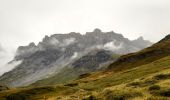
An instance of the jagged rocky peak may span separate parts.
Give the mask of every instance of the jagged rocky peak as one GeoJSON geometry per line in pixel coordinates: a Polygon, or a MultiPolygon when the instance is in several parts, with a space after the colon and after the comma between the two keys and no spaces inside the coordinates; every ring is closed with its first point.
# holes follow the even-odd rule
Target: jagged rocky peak
{"type": "Polygon", "coordinates": [[[101,35],[105,32],[103,32],[98,28],[95,29],[91,32],[86,32],[85,36],[86,35],[87,36],[96,36],[94,35],[99,36],[101,35]]]}
{"type": "Polygon", "coordinates": [[[27,46],[22,46],[18,47],[18,48],[15,55],[14,59],[17,60],[22,60],[29,57],[30,56],[37,51],[38,51],[38,49],[34,42],[32,42],[27,46]]]}
{"type": "Polygon", "coordinates": [[[27,46],[32,47],[36,47],[35,43],[33,42],[32,42],[27,46]]]}
{"type": "Polygon", "coordinates": [[[143,36],[138,37],[136,40],[133,41],[144,42],[146,43],[147,42],[151,44],[151,42],[147,40],[145,40],[143,36]]]}
{"type": "Polygon", "coordinates": [[[144,40],[144,39],[141,35],[140,37],[135,40],[144,40]]]}
{"type": "Polygon", "coordinates": [[[74,36],[81,36],[81,34],[76,32],[70,32],[69,35],[74,36]]]}
{"type": "MultiPolygon", "coordinates": [[[[56,34],[49,36],[46,35],[41,42],[40,41],[38,45],[35,45],[35,43],[30,43],[30,44],[26,46],[22,46],[18,48],[16,55],[14,60],[22,60],[22,63],[20,64],[14,69],[8,73],[3,75],[0,79],[0,83],[2,82],[14,86],[20,86],[34,82],[48,76],[49,73],[57,72],[61,70],[63,67],[68,66],[73,62],[80,57],[84,56],[87,52],[92,52],[92,50],[97,49],[102,49],[111,51],[115,54],[125,54],[138,51],[149,46],[145,40],[141,42],[131,41],[123,36],[123,35],[113,32],[103,32],[99,29],[95,29],[95,30],[91,32],[87,32],[87,34],[83,35],[79,33],[73,32],[66,34],[56,34]],[[10,76],[10,79],[6,78],[10,76]],[[28,80],[23,80],[27,78],[28,80]],[[17,73],[19,74],[14,74],[17,73]],[[10,75],[12,74],[13,76],[10,75]]],[[[101,56],[104,58],[110,57],[108,52],[99,52],[95,55],[85,56],[85,60],[89,60],[92,58],[100,58],[101,56]]],[[[95,61],[91,63],[97,63],[98,59],[95,61]]],[[[90,63],[87,64],[91,64],[89,66],[92,64],[90,63]]],[[[110,59],[105,59],[108,60],[110,59]]]]}
{"type": "Polygon", "coordinates": [[[93,32],[96,33],[102,33],[102,31],[98,28],[96,28],[96,30],[95,28],[93,32]]]}
{"type": "Polygon", "coordinates": [[[118,50],[119,53],[123,54],[136,51],[146,47],[146,45],[148,46],[152,44],[148,41],[144,41],[143,37],[138,38],[137,40],[131,41],[123,36],[122,34],[118,34],[112,31],[110,32],[103,32],[99,29],[97,28],[93,30],[95,31],[89,32],[88,31],[85,35],[81,35],[80,33],[73,32],[66,34],[54,34],[50,36],[46,35],[40,43],[36,46],[33,42],[31,43],[27,46],[22,46],[18,48],[16,58],[20,57],[19,58],[23,57],[23,58],[31,56],[34,53],[39,50],[53,49],[60,50],[65,52],[69,52],[72,54],[74,54],[70,52],[78,52],[84,49],[85,49],[98,46],[99,47],[109,47],[107,46],[113,47],[113,49],[121,44],[124,44],[124,49],[118,50]]]}
{"type": "Polygon", "coordinates": [[[47,35],[46,34],[42,41],[45,42],[49,40],[51,38],[47,35]]]}
{"type": "Polygon", "coordinates": [[[141,35],[140,37],[134,40],[133,39],[133,43],[135,46],[140,48],[141,47],[147,46],[147,47],[152,45],[153,43],[147,40],[145,40],[141,35]]]}

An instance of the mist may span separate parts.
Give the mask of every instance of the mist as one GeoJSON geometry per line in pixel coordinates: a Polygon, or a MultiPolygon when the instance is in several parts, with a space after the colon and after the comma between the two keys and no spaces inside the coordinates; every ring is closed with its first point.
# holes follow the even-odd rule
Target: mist
{"type": "Polygon", "coordinates": [[[122,48],[123,43],[118,44],[120,45],[115,45],[115,41],[111,41],[111,42],[104,44],[103,48],[107,50],[114,51],[118,50],[118,49],[122,48]]]}
{"type": "Polygon", "coordinates": [[[0,76],[4,73],[9,71],[13,69],[14,68],[16,68],[14,67],[21,63],[21,61],[17,61],[9,63],[11,61],[12,61],[15,54],[15,52],[6,48],[3,48],[0,44],[0,76]]]}

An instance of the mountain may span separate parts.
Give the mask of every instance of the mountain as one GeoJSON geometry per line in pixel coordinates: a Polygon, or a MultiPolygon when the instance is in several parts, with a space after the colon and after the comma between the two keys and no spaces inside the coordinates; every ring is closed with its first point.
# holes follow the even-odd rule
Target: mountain
{"type": "Polygon", "coordinates": [[[44,79],[38,81],[30,85],[35,86],[52,85],[61,83],[65,83],[76,79],[80,78],[80,76],[88,75],[92,72],[100,71],[101,70],[106,68],[106,66],[107,66],[116,60],[119,56],[119,55],[113,53],[113,52],[106,50],[93,50],[76,60],[72,63],[71,63],[69,67],[63,68],[60,72],[53,75],[44,79]]]}
{"type": "Polygon", "coordinates": [[[141,36],[135,40],[133,40],[134,46],[135,44],[138,48],[142,48],[146,46],[148,47],[152,45],[150,44],[151,42],[147,40],[143,40],[145,39],[141,36]]]}
{"type": "MultiPolygon", "coordinates": [[[[4,91],[5,92],[0,92],[0,99],[5,100],[18,100],[22,99],[33,100],[38,100],[47,99],[54,100],[58,99],[63,100],[74,100],[78,99],[83,100],[169,100],[170,94],[170,66],[170,34],[157,43],[147,48],[137,52],[128,54],[121,56],[114,62],[112,62],[106,70],[88,73],[82,75],[77,79],[73,81],[61,84],[46,85],[42,86],[37,85],[33,86],[29,86],[20,88],[16,88],[4,91]]],[[[101,50],[97,51],[89,52],[88,55],[90,55],[94,53],[95,56],[101,50]]],[[[85,56],[81,58],[87,58],[85,56]]],[[[77,60],[78,61],[81,59],[77,60]]]]}
{"type": "Polygon", "coordinates": [[[0,77],[0,84],[4,84],[12,87],[25,86],[33,83],[37,81],[38,80],[40,80],[55,76],[56,74],[61,72],[65,69],[70,68],[70,66],[74,69],[79,69],[87,67],[88,71],[93,71],[98,69],[100,60],[102,61],[104,59],[104,62],[102,62],[102,64],[111,59],[105,59],[105,58],[99,59],[93,56],[85,56],[86,54],[89,55],[88,53],[94,50],[98,49],[110,51],[113,53],[111,54],[116,54],[120,55],[138,51],[151,45],[152,45],[152,43],[141,38],[137,39],[138,40],[131,41],[121,35],[114,32],[103,32],[99,29],[96,29],[92,32],[87,32],[84,36],[79,33],[72,32],[68,34],[55,34],[50,36],[45,36],[45,37],[37,46],[33,43],[31,43],[27,46],[22,46],[17,49],[16,55],[13,60],[14,61],[22,61],[22,63],[17,66],[11,71],[8,72],[4,74],[0,77]],[[92,61],[92,59],[96,59],[92,62],[88,63],[88,59],[92,61]],[[81,62],[85,62],[86,63],[81,63],[81,62]],[[82,64],[83,66],[80,65],[82,64]]]}

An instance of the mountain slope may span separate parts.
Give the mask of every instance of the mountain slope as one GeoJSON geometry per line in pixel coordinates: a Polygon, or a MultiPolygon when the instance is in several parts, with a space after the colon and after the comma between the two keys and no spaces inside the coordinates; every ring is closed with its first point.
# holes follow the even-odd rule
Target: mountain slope
{"type": "Polygon", "coordinates": [[[71,99],[70,100],[82,99],[87,100],[168,100],[170,96],[169,94],[170,92],[170,57],[169,52],[170,40],[168,35],[167,37],[163,39],[159,42],[150,47],[143,50],[139,52],[122,56],[114,63],[109,67],[107,71],[103,72],[103,71],[92,73],[88,76],[74,81],[73,82],[64,84],[48,86],[38,87],[32,87],[18,88],[17,90],[13,89],[6,91],[0,93],[1,98],[9,100],[8,98],[13,98],[13,100],[17,100],[19,98],[26,98],[30,100],[36,100],[45,99],[54,100],[58,99],[65,100],[71,99]],[[118,61],[123,58],[126,57],[126,61],[127,66],[122,62],[121,61],[118,65],[118,61]],[[122,68],[128,67],[127,68],[129,69],[124,69],[116,71],[115,72],[116,65],[122,68]],[[128,59],[132,57],[137,59],[135,60],[137,64],[134,62],[127,60],[128,59]],[[152,53],[156,54],[158,55],[152,55],[154,54],[148,55],[149,50],[151,54],[152,52],[150,51],[155,51],[152,53]],[[130,66],[134,63],[135,65],[131,67],[130,66]],[[153,59],[153,58],[157,56],[159,56],[157,58],[153,59]],[[143,56],[143,54],[147,54],[146,56],[143,56]],[[140,60],[141,61],[143,62],[139,64],[140,60]],[[144,63],[144,60],[146,60],[146,63],[144,63]],[[148,60],[151,59],[152,57],[152,60],[148,60]],[[134,56],[136,55],[137,57],[134,56]],[[149,57],[152,56],[151,58],[149,57]]]}
{"type": "Polygon", "coordinates": [[[126,66],[125,68],[134,67],[145,64],[149,63],[158,59],[160,59],[169,55],[170,55],[170,35],[167,36],[163,39],[157,43],[153,45],[152,46],[140,51],[135,53],[131,53],[126,55],[121,56],[119,59],[108,67],[108,70],[114,69],[114,70],[118,69],[119,70],[123,69],[125,67],[120,67],[122,66],[126,66]]]}
{"type": "Polygon", "coordinates": [[[105,67],[114,61],[120,56],[116,54],[113,54],[112,52],[104,50],[94,50],[96,51],[92,51],[89,53],[76,60],[72,63],[70,67],[63,68],[60,72],[47,78],[40,80],[32,84],[32,85],[37,86],[49,85],[53,85],[59,83],[64,83],[72,81],[79,78],[82,75],[89,75],[89,73],[101,70],[107,68],[105,67]]]}
{"type": "Polygon", "coordinates": [[[37,46],[33,43],[31,43],[27,46],[23,46],[19,47],[13,61],[22,61],[21,65],[16,66],[16,68],[11,71],[6,73],[0,77],[0,84],[3,84],[8,85],[13,87],[24,86],[31,84],[37,81],[45,78],[49,76],[55,75],[61,71],[64,67],[69,66],[77,59],[81,57],[86,54],[92,50],[101,49],[112,51],[115,54],[125,54],[137,51],[142,49],[152,44],[148,41],[144,40],[140,38],[135,41],[131,41],[119,34],[112,32],[103,32],[99,29],[96,29],[92,32],[87,32],[84,36],[79,33],[74,33],[74,32],[67,34],[55,34],[49,37],[50,36],[45,36],[45,37],[37,46]],[[136,42],[136,41],[140,41],[141,42],[136,42]]]}

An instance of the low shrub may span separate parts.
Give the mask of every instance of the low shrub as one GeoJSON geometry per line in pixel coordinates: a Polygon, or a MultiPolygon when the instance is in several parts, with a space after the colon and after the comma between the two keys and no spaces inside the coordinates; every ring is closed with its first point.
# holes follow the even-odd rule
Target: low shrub
{"type": "Polygon", "coordinates": [[[106,92],[105,96],[105,100],[125,100],[131,98],[142,96],[143,95],[139,92],[135,91],[127,92],[129,91],[122,91],[116,90],[118,91],[112,91],[114,92],[108,91],[106,92]]]}
{"type": "Polygon", "coordinates": [[[0,91],[8,90],[10,89],[6,86],[1,86],[0,84],[0,91]]]}
{"type": "Polygon", "coordinates": [[[149,87],[150,92],[151,91],[156,90],[160,90],[160,86],[158,85],[153,85],[149,87]]]}
{"type": "Polygon", "coordinates": [[[21,92],[13,93],[11,94],[6,97],[7,100],[31,100],[29,98],[35,95],[49,93],[49,92],[53,92],[56,90],[54,88],[49,86],[50,87],[47,86],[45,87],[38,87],[27,90],[19,91],[21,92]]]}
{"type": "Polygon", "coordinates": [[[90,73],[87,73],[79,75],[79,79],[85,78],[91,75],[90,73]]]}
{"type": "Polygon", "coordinates": [[[64,85],[65,86],[73,87],[78,85],[78,83],[71,83],[64,85]]]}
{"type": "Polygon", "coordinates": [[[95,96],[91,95],[89,97],[82,99],[85,100],[97,100],[97,98],[95,96]]]}
{"type": "Polygon", "coordinates": [[[152,85],[153,85],[158,82],[156,81],[158,80],[153,79],[149,79],[144,81],[145,86],[152,85]]]}
{"type": "Polygon", "coordinates": [[[6,97],[6,100],[28,100],[30,95],[29,94],[21,93],[16,93],[12,94],[6,97]]]}
{"type": "Polygon", "coordinates": [[[169,97],[170,97],[170,89],[165,89],[167,90],[163,90],[158,93],[162,96],[169,97]]]}
{"type": "Polygon", "coordinates": [[[141,86],[141,83],[139,82],[133,82],[126,85],[129,86],[137,87],[141,86]]]}
{"type": "Polygon", "coordinates": [[[170,97],[170,89],[163,89],[159,90],[151,91],[150,93],[157,96],[170,97]]]}
{"type": "Polygon", "coordinates": [[[170,74],[158,74],[160,75],[156,75],[155,78],[155,79],[160,80],[166,79],[170,79],[170,74]]]}

